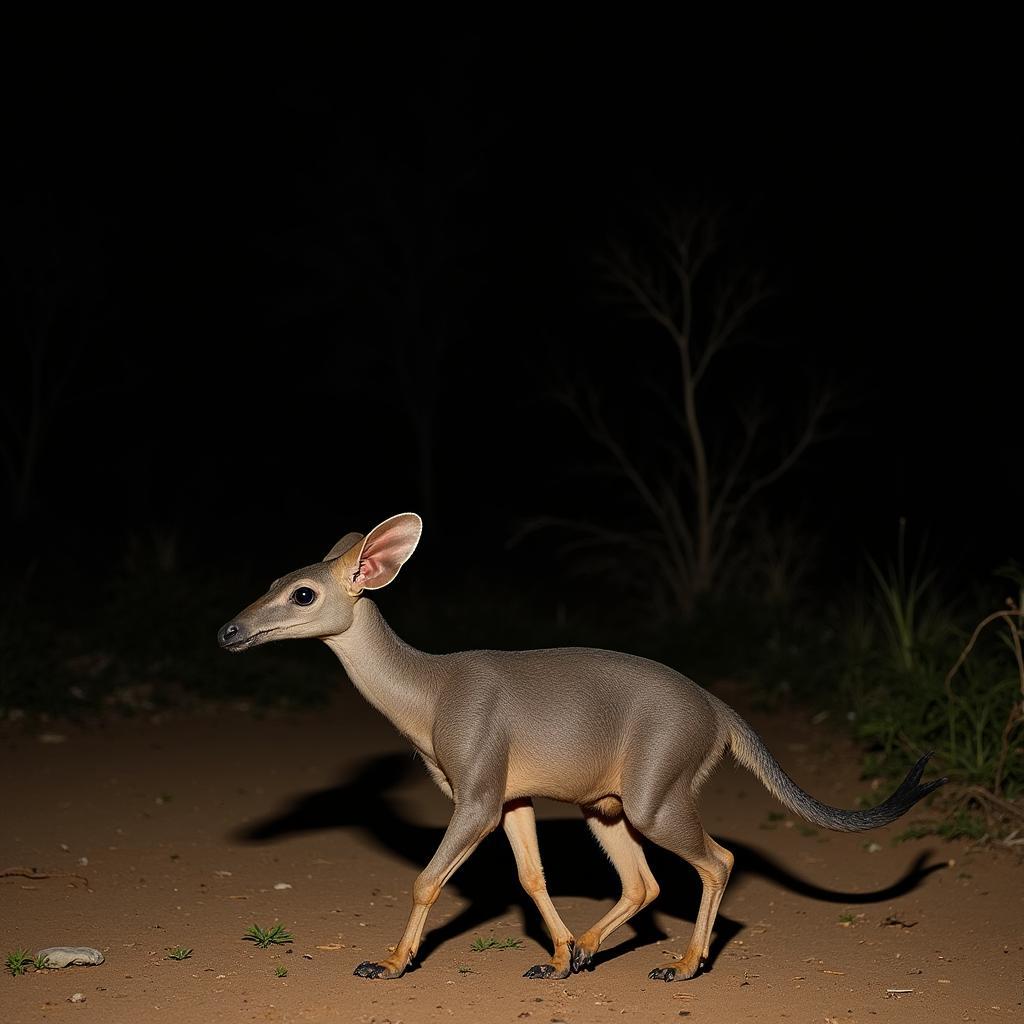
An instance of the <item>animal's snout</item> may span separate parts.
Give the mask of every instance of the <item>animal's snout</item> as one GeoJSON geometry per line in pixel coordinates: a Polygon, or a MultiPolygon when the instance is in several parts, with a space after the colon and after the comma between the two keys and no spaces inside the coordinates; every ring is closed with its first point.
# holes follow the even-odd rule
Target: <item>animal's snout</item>
{"type": "Polygon", "coordinates": [[[247,632],[236,623],[228,623],[219,630],[217,635],[218,643],[223,648],[227,648],[244,640],[247,632]]]}

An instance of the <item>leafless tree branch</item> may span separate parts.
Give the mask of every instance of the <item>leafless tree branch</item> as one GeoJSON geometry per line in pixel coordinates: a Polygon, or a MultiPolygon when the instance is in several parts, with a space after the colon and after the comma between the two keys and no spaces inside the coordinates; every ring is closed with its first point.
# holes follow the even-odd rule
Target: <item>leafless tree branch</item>
{"type": "MultiPolygon", "coordinates": [[[[758,474],[750,475],[751,464],[763,458],[764,416],[756,408],[739,413],[742,431],[737,444],[709,452],[708,424],[697,398],[709,369],[722,351],[739,340],[752,315],[773,293],[760,274],[727,273],[719,260],[719,217],[713,213],[673,210],[656,223],[650,248],[612,244],[598,262],[606,281],[641,315],[657,326],[671,340],[679,359],[679,388],[669,416],[688,441],[685,446],[666,445],[666,468],[653,470],[639,464],[603,417],[598,396],[592,389],[575,389],[562,400],[580,421],[593,441],[608,455],[616,473],[628,483],[655,527],[654,539],[645,538],[645,553],[657,559],[658,568],[685,616],[697,596],[722,584],[735,560],[735,533],[752,503],[766,489],[792,470],[811,444],[823,438],[822,421],[832,407],[832,392],[823,390],[813,400],[799,434],[758,474]]],[[[575,524],[590,542],[614,544],[633,551],[625,533],[575,524]]]]}
{"type": "Polygon", "coordinates": [[[820,438],[820,423],[832,406],[832,393],[826,390],[815,396],[810,407],[802,429],[792,444],[778,459],[773,468],[750,481],[741,495],[732,504],[721,531],[722,545],[728,545],[745,509],[758,494],[790,471],[813,443],[820,438]]]}

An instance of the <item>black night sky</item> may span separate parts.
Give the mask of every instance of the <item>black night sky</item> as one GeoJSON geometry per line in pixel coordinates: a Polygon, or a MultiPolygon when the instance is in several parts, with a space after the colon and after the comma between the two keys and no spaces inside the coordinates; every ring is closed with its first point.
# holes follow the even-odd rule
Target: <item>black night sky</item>
{"type": "Polygon", "coordinates": [[[864,553],[890,554],[901,515],[952,581],[980,581],[1021,549],[1020,341],[1011,298],[1017,279],[1019,132],[995,72],[901,49],[794,61],[698,65],[654,32],[532,43],[481,34],[348,44],[305,67],[184,61],[35,69],[16,102],[4,197],[4,443],[15,469],[3,489],[9,569],[36,563],[101,578],[132,537],[173,534],[184,561],[207,576],[242,570],[263,581],[318,556],[341,534],[411,508],[427,517],[422,557],[433,580],[529,580],[552,592],[576,577],[556,531],[507,545],[533,517],[552,516],[641,528],[622,479],[597,471],[602,454],[554,396],[586,383],[633,452],[653,452],[668,442],[658,410],[674,401],[678,362],[669,344],[612,296],[595,262],[613,239],[640,239],[662,206],[719,210],[729,261],[764,271],[776,292],[751,321],[749,344],[732,351],[709,383],[702,411],[712,442],[731,420],[734,400],[756,390],[781,440],[817,381],[838,391],[826,438],[762,499],[772,521],[795,521],[816,546],[817,585],[834,592],[862,565],[864,553]],[[29,485],[19,500],[16,479],[32,404],[53,395],[29,485]],[[32,398],[30,338],[47,324],[40,397],[32,398]]]}

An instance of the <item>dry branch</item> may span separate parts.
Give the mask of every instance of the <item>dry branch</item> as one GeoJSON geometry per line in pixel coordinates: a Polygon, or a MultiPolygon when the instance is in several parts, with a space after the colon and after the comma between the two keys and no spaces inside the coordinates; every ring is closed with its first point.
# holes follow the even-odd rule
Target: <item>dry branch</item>
{"type": "Polygon", "coordinates": [[[598,446],[608,454],[619,475],[627,481],[660,536],[662,563],[684,616],[692,611],[696,597],[721,587],[735,558],[735,535],[748,510],[762,492],[792,470],[811,444],[822,437],[822,420],[832,407],[832,395],[823,391],[814,397],[803,424],[790,444],[766,459],[760,429],[764,422],[759,413],[740,414],[743,431],[738,444],[722,452],[709,452],[709,424],[699,402],[700,389],[717,356],[739,340],[751,316],[772,294],[760,274],[742,273],[711,259],[719,253],[719,218],[707,213],[691,214],[670,210],[655,224],[655,244],[647,249],[615,243],[597,260],[605,279],[639,316],[652,322],[672,344],[678,357],[679,385],[671,417],[685,438],[685,447],[672,450],[667,465],[656,471],[640,465],[610,428],[593,394],[583,402],[577,392],[566,402],[598,446]],[[750,471],[754,461],[767,462],[757,474],[750,471]]]}

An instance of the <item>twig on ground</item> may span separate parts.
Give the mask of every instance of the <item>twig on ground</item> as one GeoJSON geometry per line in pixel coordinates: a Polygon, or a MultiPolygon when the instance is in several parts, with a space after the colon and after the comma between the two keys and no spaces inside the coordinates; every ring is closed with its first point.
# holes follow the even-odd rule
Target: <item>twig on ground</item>
{"type": "Polygon", "coordinates": [[[18,867],[13,867],[4,870],[0,870],[0,877],[23,877],[36,880],[64,877],[77,879],[81,881],[88,887],[89,883],[87,878],[77,873],[54,872],[50,873],[40,872],[33,869],[18,867]]]}

